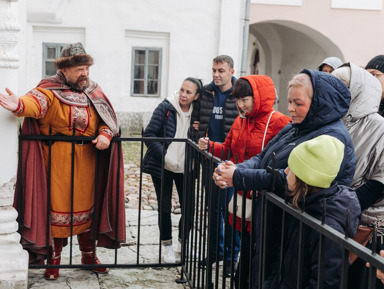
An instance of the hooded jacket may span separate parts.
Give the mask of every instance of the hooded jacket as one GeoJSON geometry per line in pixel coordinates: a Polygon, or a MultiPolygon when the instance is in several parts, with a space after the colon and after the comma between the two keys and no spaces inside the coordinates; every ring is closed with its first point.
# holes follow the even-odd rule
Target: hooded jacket
{"type": "MultiPolygon", "coordinates": [[[[313,94],[310,107],[304,120],[300,123],[286,125],[277,136],[272,139],[264,150],[256,156],[238,165],[233,175],[233,185],[235,189],[244,191],[253,190],[266,190],[271,191],[275,185],[275,193],[283,197],[285,193],[286,176],[283,172],[287,165],[289,155],[294,147],[303,142],[324,134],[332,136],[338,139],[345,145],[344,156],[340,169],[335,181],[342,185],[350,185],[354,175],[356,160],[352,141],[348,132],[341,119],[348,111],[351,98],[350,92],[346,84],[332,75],[318,71],[305,69],[301,72],[310,76],[313,88],[313,94]],[[274,176],[267,171],[268,166],[273,168],[272,160],[275,153],[275,169],[279,169],[280,175],[274,176]]],[[[269,237],[266,250],[271,258],[264,263],[267,268],[271,266],[271,262],[277,258],[280,246],[281,228],[281,210],[271,210],[272,218],[268,219],[267,229],[269,237]]],[[[253,208],[256,220],[252,225],[254,232],[260,232],[261,207],[262,202],[257,201],[253,208]]],[[[259,269],[258,270],[259,246],[256,246],[255,256],[253,257],[254,273],[251,281],[253,288],[257,288],[259,269]]],[[[256,243],[260,243],[260,234],[256,234],[256,243]]]]}
{"type": "MultiPolygon", "coordinates": [[[[187,113],[184,113],[181,109],[179,102],[179,96],[177,91],[173,95],[161,102],[155,110],[150,121],[145,130],[143,136],[148,137],[184,138],[187,138],[190,122],[190,118],[193,108],[193,102],[187,113]]],[[[165,141],[164,145],[165,161],[164,168],[175,173],[184,173],[185,146],[185,142],[177,142],[165,141]]],[[[156,177],[161,178],[161,174],[163,149],[163,142],[153,141],[146,141],[145,143],[148,148],[143,160],[143,172],[153,175],[156,177]]]]}
{"type": "MultiPolygon", "coordinates": [[[[336,181],[340,184],[349,186],[351,184],[355,169],[356,161],[353,144],[347,129],[341,120],[348,110],[351,97],[347,86],[343,82],[332,75],[313,70],[304,69],[301,73],[304,73],[310,76],[314,92],[309,110],[305,118],[301,123],[293,124],[291,123],[285,126],[276,137],[272,139],[265,149],[258,155],[238,165],[233,176],[233,184],[236,190],[270,190],[272,187],[273,176],[266,171],[267,166],[272,166],[272,156],[275,152],[275,168],[283,170],[287,167],[287,161],[290,153],[295,146],[305,141],[324,134],[332,136],[338,139],[345,145],[344,158],[337,176],[336,181]]],[[[283,195],[285,187],[285,174],[281,172],[281,175],[275,179],[276,191],[279,195],[283,195]]]]}
{"type": "MultiPolygon", "coordinates": [[[[360,211],[360,204],[355,192],[346,186],[333,185],[329,188],[317,192],[311,195],[306,198],[304,211],[319,220],[322,219],[324,199],[326,202],[326,211],[325,224],[343,234],[350,236],[354,236],[358,227],[360,211]],[[349,210],[349,223],[347,220],[349,210]]],[[[281,279],[279,283],[279,274],[273,274],[265,283],[263,289],[292,289],[297,288],[297,281],[298,255],[300,247],[300,230],[299,221],[287,213],[285,228],[285,240],[282,260],[281,279]]],[[[304,227],[302,243],[305,244],[303,254],[304,254],[303,263],[300,267],[302,271],[303,288],[317,288],[317,284],[319,253],[319,246],[320,236],[318,232],[308,227],[304,227]]],[[[343,253],[341,247],[329,239],[325,238],[323,246],[324,252],[323,288],[339,288],[341,279],[342,257],[343,253]]]]}
{"type": "MultiPolygon", "coordinates": [[[[274,110],[273,107],[276,97],[276,93],[272,79],[267,76],[259,75],[250,75],[241,78],[248,81],[252,87],[254,104],[252,111],[243,118],[239,115],[235,120],[227,137],[223,144],[209,142],[209,147],[214,150],[214,155],[219,158],[223,154],[223,159],[227,159],[228,153],[230,153],[230,160],[235,163],[240,163],[256,155],[261,152],[262,148],[266,146],[271,139],[277,135],[282,128],[290,122],[290,118],[280,112],[274,110]]],[[[241,229],[241,219],[237,217],[236,224],[237,231],[241,229]]],[[[250,192],[247,192],[247,198],[251,198],[250,192]]],[[[250,230],[247,221],[245,226],[250,230]]],[[[232,216],[230,216],[230,223],[232,223],[232,216]]]]}
{"type": "MultiPolygon", "coordinates": [[[[367,181],[374,180],[384,184],[384,119],[377,113],[381,98],[381,86],[378,80],[365,70],[350,62],[351,75],[350,88],[352,98],[349,109],[343,120],[351,136],[354,145],[357,161],[355,174],[351,186],[354,190],[364,185],[367,181]]],[[[361,224],[371,226],[384,222],[384,196],[362,213],[361,224]]]]}

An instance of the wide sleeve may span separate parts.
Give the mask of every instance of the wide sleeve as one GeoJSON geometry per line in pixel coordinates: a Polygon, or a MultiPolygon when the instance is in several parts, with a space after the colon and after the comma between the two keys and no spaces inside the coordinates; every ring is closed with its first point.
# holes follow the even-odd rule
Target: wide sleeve
{"type": "Polygon", "coordinates": [[[53,93],[49,90],[44,89],[40,88],[36,88],[29,91],[26,95],[19,97],[19,105],[16,111],[13,112],[15,116],[20,117],[29,117],[37,119],[43,117],[46,113],[52,103],[54,98],[53,93]]]}
{"type": "Polygon", "coordinates": [[[99,135],[102,135],[106,137],[110,140],[113,138],[113,133],[111,129],[106,125],[104,121],[101,120],[99,125],[98,132],[99,130],[99,135]]]}

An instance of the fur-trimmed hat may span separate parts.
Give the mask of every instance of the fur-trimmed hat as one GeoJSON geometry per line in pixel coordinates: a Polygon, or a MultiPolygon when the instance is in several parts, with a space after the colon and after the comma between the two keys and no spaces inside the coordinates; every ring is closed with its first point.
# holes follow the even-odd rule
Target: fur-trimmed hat
{"type": "Polygon", "coordinates": [[[84,65],[89,66],[93,65],[93,58],[88,54],[86,52],[82,44],[83,43],[78,42],[78,43],[71,44],[66,47],[61,51],[61,55],[55,60],[55,64],[58,69],[68,68],[71,67],[78,66],[82,66],[84,65]]]}

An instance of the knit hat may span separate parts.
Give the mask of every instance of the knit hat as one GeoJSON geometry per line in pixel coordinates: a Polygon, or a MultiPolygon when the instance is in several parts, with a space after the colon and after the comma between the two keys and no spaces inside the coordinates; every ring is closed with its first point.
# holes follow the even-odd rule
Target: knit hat
{"type": "Polygon", "coordinates": [[[384,55],[378,55],[371,59],[366,66],[365,69],[374,69],[378,70],[383,73],[384,73],[384,55]]]}
{"type": "Polygon", "coordinates": [[[313,139],[303,142],[293,149],[289,157],[288,162],[289,169],[300,179],[307,184],[315,187],[328,188],[336,177],[339,171],[344,155],[344,144],[334,137],[327,135],[322,135],[313,139]]]}
{"type": "Polygon", "coordinates": [[[89,66],[93,65],[93,59],[91,56],[87,54],[82,44],[83,43],[78,42],[78,43],[71,44],[66,47],[61,51],[61,55],[55,60],[55,64],[58,69],[59,69],[67,68],[77,66],[82,66],[84,65],[89,66]]]}
{"type": "Polygon", "coordinates": [[[322,63],[318,66],[317,70],[321,71],[324,64],[331,66],[333,69],[337,69],[341,64],[342,66],[342,62],[339,58],[335,57],[329,57],[325,59],[324,59],[322,63]]]}

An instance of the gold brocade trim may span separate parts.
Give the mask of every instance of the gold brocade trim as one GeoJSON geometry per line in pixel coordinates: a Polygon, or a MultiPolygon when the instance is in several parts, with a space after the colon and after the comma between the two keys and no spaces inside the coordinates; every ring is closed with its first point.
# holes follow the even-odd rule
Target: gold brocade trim
{"type": "Polygon", "coordinates": [[[101,132],[102,132],[106,134],[112,139],[113,137],[113,132],[109,129],[101,129],[100,133],[101,132]]]}
{"type": "MultiPolygon", "coordinates": [[[[59,212],[53,211],[51,210],[50,218],[51,222],[51,225],[56,226],[69,227],[71,224],[71,214],[69,213],[59,212]]],[[[90,210],[86,211],[78,212],[74,212],[73,215],[73,226],[79,226],[88,222],[92,219],[93,211],[93,206],[90,210]]]]}
{"type": "Polygon", "coordinates": [[[70,90],[56,90],[52,89],[52,91],[57,98],[62,102],[68,105],[72,106],[76,106],[85,107],[89,106],[89,101],[87,97],[84,93],[85,92],[78,92],[70,90]]]}
{"type": "Polygon", "coordinates": [[[69,129],[72,129],[73,127],[77,130],[81,132],[85,132],[88,126],[89,122],[89,116],[87,108],[75,106],[70,106],[70,124],[69,129]]]}
{"type": "Polygon", "coordinates": [[[48,104],[47,99],[45,94],[36,89],[32,89],[26,94],[32,96],[38,103],[40,107],[40,109],[39,118],[44,116],[46,113],[48,108],[48,104]]]}

